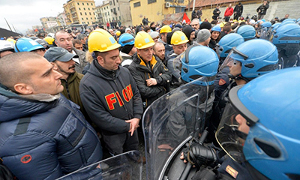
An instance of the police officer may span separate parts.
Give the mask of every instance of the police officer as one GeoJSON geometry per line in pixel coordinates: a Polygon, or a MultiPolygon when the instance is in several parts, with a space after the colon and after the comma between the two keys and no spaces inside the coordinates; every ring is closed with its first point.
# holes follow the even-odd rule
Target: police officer
{"type": "Polygon", "coordinates": [[[227,105],[220,124],[216,134],[218,142],[226,154],[221,161],[217,158],[220,153],[216,153],[215,149],[195,143],[188,149],[189,154],[185,154],[185,159],[198,167],[206,165],[206,168],[203,168],[193,177],[197,179],[234,179],[238,180],[253,179],[298,179],[299,175],[299,154],[298,149],[300,148],[298,128],[300,124],[298,113],[300,100],[298,97],[299,84],[293,82],[300,80],[299,68],[291,68],[283,70],[275,71],[254,80],[245,85],[235,87],[230,91],[229,96],[230,103],[227,105]],[[212,168],[218,168],[214,171],[212,168]]]}
{"type": "Polygon", "coordinates": [[[285,24],[282,23],[276,30],[277,31],[273,31],[273,35],[271,40],[276,47],[277,47],[279,55],[279,68],[281,69],[291,67],[299,66],[300,62],[300,58],[298,53],[300,50],[300,27],[299,25],[295,23],[291,23],[285,24]]]}
{"type": "Polygon", "coordinates": [[[230,83],[226,89],[222,93],[214,104],[213,115],[209,126],[210,135],[215,134],[215,131],[219,124],[220,118],[226,105],[228,101],[228,93],[231,88],[237,85],[245,84],[257,77],[278,68],[277,64],[278,60],[278,53],[276,48],[273,44],[268,41],[259,39],[253,39],[245,42],[236,47],[232,48],[231,52],[230,52],[220,68],[220,72],[224,67],[229,67],[229,78],[231,79],[230,83]]]}

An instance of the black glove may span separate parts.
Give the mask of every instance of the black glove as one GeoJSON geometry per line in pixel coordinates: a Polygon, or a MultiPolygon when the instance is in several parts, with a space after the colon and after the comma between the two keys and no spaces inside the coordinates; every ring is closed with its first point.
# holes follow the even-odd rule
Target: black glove
{"type": "Polygon", "coordinates": [[[212,148],[201,145],[197,143],[193,143],[190,147],[188,152],[184,152],[184,158],[192,164],[197,166],[198,168],[202,165],[212,165],[216,162],[217,158],[215,151],[212,148]]]}

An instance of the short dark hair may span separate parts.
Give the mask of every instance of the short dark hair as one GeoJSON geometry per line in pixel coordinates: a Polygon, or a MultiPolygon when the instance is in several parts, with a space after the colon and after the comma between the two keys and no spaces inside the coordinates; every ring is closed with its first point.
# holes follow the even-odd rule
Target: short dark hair
{"type": "Polygon", "coordinates": [[[17,83],[28,83],[30,80],[30,76],[33,72],[27,69],[23,69],[22,63],[26,63],[26,61],[29,61],[35,59],[39,59],[43,58],[43,57],[33,52],[17,52],[19,53],[15,53],[7,55],[2,58],[0,58],[0,83],[12,90],[14,90],[14,85],[17,83]]]}
{"type": "Polygon", "coordinates": [[[78,39],[73,39],[73,46],[75,46],[75,44],[82,44],[82,42],[78,39]]]}

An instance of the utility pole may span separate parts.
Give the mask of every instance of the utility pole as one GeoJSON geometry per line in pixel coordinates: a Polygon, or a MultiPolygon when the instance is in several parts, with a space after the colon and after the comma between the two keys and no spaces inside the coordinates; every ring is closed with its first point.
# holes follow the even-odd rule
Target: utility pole
{"type": "Polygon", "coordinates": [[[10,30],[12,31],[12,30],[6,19],[4,18],[10,30]]]}

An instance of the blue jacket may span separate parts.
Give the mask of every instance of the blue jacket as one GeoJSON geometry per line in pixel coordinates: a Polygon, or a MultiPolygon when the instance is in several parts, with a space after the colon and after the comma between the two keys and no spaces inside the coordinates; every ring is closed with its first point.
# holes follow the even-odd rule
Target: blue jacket
{"type": "Polygon", "coordinates": [[[61,176],[74,171],[87,165],[100,161],[102,158],[102,149],[98,138],[95,132],[85,119],[79,110],[79,106],[62,96],[58,99],[48,102],[26,99],[5,89],[0,87],[0,156],[3,160],[3,162],[12,172],[16,177],[23,180],[31,179],[55,179],[61,176]]]}

